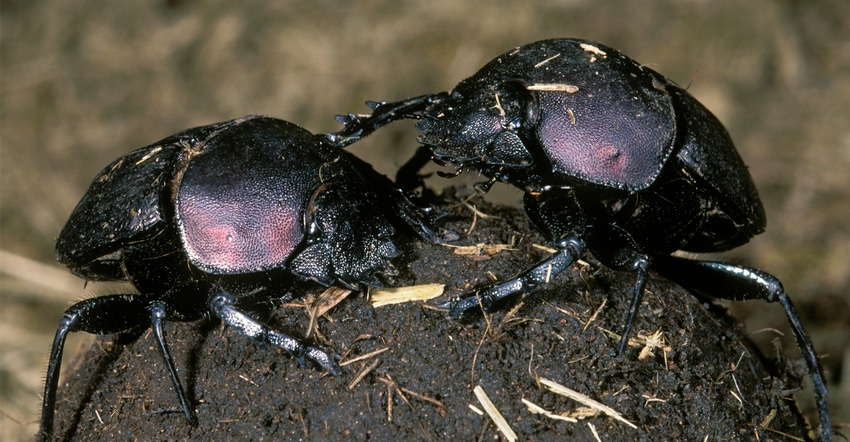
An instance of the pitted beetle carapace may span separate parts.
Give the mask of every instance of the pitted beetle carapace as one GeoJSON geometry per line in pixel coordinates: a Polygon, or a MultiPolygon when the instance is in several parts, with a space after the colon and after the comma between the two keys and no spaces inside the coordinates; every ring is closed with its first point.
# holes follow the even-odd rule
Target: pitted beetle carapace
{"type": "Polygon", "coordinates": [[[397,185],[410,190],[422,181],[416,174],[431,159],[443,166],[454,166],[456,175],[467,168],[490,178],[477,186],[485,191],[498,180],[523,189],[526,212],[558,250],[512,279],[495,284],[449,304],[453,318],[480,305],[486,310],[498,301],[545,283],[588,250],[611,269],[635,272],[637,276],[631,306],[619,346],[621,353],[639,306],[650,268],[693,292],[711,297],[736,300],[757,299],[782,304],[809,370],[819,413],[822,440],[832,440],[826,389],[815,350],[778,278],[764,272],[743,266],[671,256],[671,252],[722,252],[741,245],[766,228],[765,213],[750,175],[722,124],[695,98],[668,79],[611,48],[594,42],[571,39],[553,39],[528,44],[497,57],[447,93],[429,94],[397,102],[368,102],[373,114],[336,117],[346,128],[327,137],[342,147],[398,119],[416,119],[422,145],[413,158],[399,170],[397,185]]]}
{"type": "Polygon", "coordinates": [[[392,238],[397,226],[411,230],[423,238],[434,239],[425,215],[394,188],[391,181],[354,156],[325,142],[322,138],[286,121],[265,117],[250,116],[187,130],[125,155],[106,167],[96,178],[71,215],[56,243],[56,258],[85,280],[122,280],[131,282],[139,293],[110,294],[80,301],[66,310],[57,331],[50,356],[43,401],[40,438],[52,439],[57,386],[65,338],[69,332],[116,333],[150,323],[185,413],[191,423],[198,423],[194,409],[177,375],[163,335],[162,321],[192,321],[213,315],[242,334],[288,351],[304,366],[308,358],[335,375],[341,371],[334,359],[322,350],[306,345],[253,319],[241,305],[286,296],[294,281],[311,280],[324,285],[339,284],[353,288],[378,285],[396,272],[389,260],[398,254],[392,238]]]}

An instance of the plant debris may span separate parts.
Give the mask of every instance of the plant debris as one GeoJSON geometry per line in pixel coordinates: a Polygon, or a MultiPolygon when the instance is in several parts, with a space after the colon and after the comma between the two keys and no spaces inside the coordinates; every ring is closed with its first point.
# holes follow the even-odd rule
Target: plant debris
{"type": "Polygon", "coordinates": [[[426,301],[441,296],[444,291],[445,284],[425,284],[421,285],[393,288],[376,289],[368,291],[371,299],[373,307],[379,307],[407,302],[418,301],[426,301]]]}
{"type": "Polygon", "coordinates": [[[486,393],[480,385],[478,385],[473,390],[475,395],[478,399],[484,410],[494,422],[499,430],[509,442],[513,442],[517,440],[517,436],[502,415],[489,398],[486,393]]]}
{"type": "Polygon", "coordinates": [[[556,393],[570,398],[599,411],[615,419],[624,423],[633,428],[637,429],[637,426],[622,417],[620,413],[609,407],[578,392],[568,388],[552,380],[542,378],[538,381],[552,391],[556,393]]]}

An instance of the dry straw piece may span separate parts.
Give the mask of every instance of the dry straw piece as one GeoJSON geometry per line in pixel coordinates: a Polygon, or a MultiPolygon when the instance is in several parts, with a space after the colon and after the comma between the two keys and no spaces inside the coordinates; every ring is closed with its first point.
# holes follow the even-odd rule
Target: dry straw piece
{"type": "Polygon", "coordinates": [[[517,440],[517,435],[511,428],[507,422],[489,398],[480,385],[477,385],[473,391],[487,414],[494,422],[500,431],[509,442],[513,442],[517,440]]]}
{"type": "Polygon", "coordinates": [[[393,288],[376,289],[369,292],[373,307],[379,307],[387,305],[396,304],[413,301],[424,301],[432,299],[442,295],[444,291],[445,284],[426,284],[422,285],[393,288]]]}
{"type": "Polygon", "coordinates": [[[541,377],[539,382],[555,393],[568,397],[590,407],[600,411],[628,425],[633,428],[637,429],[637,426],[622,417],[622,415],[613,409],[580,393],[566,387],[551,380],[541,377]]]}
{"type": "Polygon", "coordinates": [[[574,418],[557,414],[547,410],[529,401],[522,397],[522,401],[526,406],[531,413],[536,414],[541,414],[552,419],[561,420],[574,423],[578,422],[578,420],[574,418]]]}

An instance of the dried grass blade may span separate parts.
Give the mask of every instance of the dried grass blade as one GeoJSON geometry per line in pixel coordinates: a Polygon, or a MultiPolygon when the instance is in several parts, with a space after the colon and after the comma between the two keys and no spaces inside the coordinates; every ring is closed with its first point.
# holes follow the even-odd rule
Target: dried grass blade
{"type": "Polygon", "coordinates": [[[485,411],[494,422],[500,431],[508,441],[513,442],[517,440],[517,435],[511,428],[507,422],[489,398],[480,385],[478,385],[473,390],[475,394],[485,411]]]}
{"type": "Polygon", "coordinates": [[[621,414],[609,407],[582,394],[546,378],[540,378],[540,382],[555,393],[563,395],[602,412],[617,420],[618,420],[628,425],[633,428],[637,429],[637,426],[629,421],[623,418],[621,414]]]}
{"type": "Polygon", "coordinates": [[[422,285],[393,288],[370,290],[370,295],[373,307],[379,307],[387,305],[396,304],[413,301],[424,301],[432,299],[442,295],[444,291],[445,284],[426,284],[422,285]]]}

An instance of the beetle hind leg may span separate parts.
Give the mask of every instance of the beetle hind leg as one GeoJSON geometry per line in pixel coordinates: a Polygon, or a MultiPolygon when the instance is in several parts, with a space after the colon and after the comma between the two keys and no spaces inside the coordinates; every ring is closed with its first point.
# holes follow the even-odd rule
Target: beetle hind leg
{"type": "Polygon", "coordinates": [[[43,398],[41,421],[38,440],[51,440],[53,435],[53,429],[57,390],[65,341],[68,333],[82,331],[98,334],[105,334],[116,333],[128,330],[136,326],[143,325],[148,318],[147,303],[137,295],[129,294],[116,294],[82,300],[68,308],[64,313],[56,333],[50,354],[43,398]]]}
{"type": "Polygon", "coordinates": [[[151,309],[151,325],[159,345],[160,352],[170,373],[173,383],[179,397],[183,411],[192,426],[197,426],[198,422],[197,417],[186,395],[186,391],[183,387],[178,376],[169,351],[166,345],[162,328],[162,322],[166,317],[167,313],[163,305],[154,305],[151,309]]]}
{"type": "Polygon", "coordinates": [[[717,262],[693,260],[669,256],[655,258],[653,266],[659,273],[690,291],[704,296],[738,301],[757,299],[768,302],[778,302],[783,308],[790,324],[797,344],[807,365],[819,414],[821,440],[832,441],[832,430],[828,412],[827,391],[818,358],[813,345],[802,325],[791,300],[787,295],[780,281],[774,276],[762,271],[747,267],[717,262]]]}

